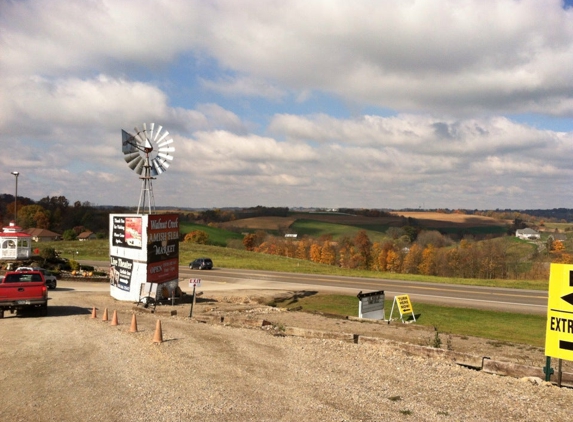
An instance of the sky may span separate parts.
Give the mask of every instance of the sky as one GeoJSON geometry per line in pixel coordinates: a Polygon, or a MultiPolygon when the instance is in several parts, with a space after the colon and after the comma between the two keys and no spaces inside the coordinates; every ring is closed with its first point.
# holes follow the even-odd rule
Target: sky
{"type": "Polygon", "coordinates": [[[268,206],[273,207],[369,208],[530,209],[573,208],[573,0],[322,0],[0,0],[0,193],[14,194],[16,178],[10,172],[18,170],[18,195],[38,200],[51,195],[98,205],[138,206],[143,182],[123,159],[121,129],[134,133],[152,122],[168,131],[175,149],[169,169],[152,181],[155,205],[200,208],[268,206]]]}

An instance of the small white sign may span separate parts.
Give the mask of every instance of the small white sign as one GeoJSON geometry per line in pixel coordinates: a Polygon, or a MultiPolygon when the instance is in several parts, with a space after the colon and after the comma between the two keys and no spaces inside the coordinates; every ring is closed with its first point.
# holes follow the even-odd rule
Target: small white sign
{"type": "Polygon", "coordinates": [[[189,287],[200,287],[201,285],[201,279],[193,278],[192,277],[189,281],[189,287]]]}

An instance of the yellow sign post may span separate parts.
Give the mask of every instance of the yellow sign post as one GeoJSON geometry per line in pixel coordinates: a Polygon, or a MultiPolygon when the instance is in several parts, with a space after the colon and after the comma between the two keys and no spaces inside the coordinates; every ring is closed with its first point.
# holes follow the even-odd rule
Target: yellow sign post
{"type": "Polygon", "coordinates": [[[573,265],[563,264],[551,264],[550,273],[546,333],[545,352],[546,356],[573,361],[573,265]]]}
{"type": "Polygon", "coordinates": [[[394,307],[396,305],[399,312],[401,321],[404,322],[404,314],[411,314],[415,323],[416,320],[412,305],[408,295],[398,295],[394,297],[394,299],[389,320],[389,322],[392,318],[394,307]]]}

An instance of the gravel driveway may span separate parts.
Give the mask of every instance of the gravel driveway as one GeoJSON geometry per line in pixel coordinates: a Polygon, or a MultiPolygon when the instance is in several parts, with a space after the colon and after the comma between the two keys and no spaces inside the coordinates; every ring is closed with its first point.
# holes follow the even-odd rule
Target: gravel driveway
{"type": "MultiPolygon", "coordinates": [[[[339,341],[284,336],[282,326],[296,322],[296,317],[319,330],[327,323],[320,318],[294,312],[282,313],[258,305],[254,299],[261,292],[230,292],[204,295],[195,307],[193,320],[188,318],[189,304],[158,308],[156,314],[140,309],[136,312],[138,332],[129,332],[134,304],[116,301],[105,293],[59,289],[53,293],[48,317],[9,316],[0,321],[1,351],[0,394],[2,420],[11,421],[387,421],[402,420],[435,421],[567,421],[573,413],[573,390],[506,377],[493,376],[439,360],[409,356],[403,351],[385,344],[356,344],[339,341]],[[272,325],[248,328],[198,322],[198,316],[263,312],[272,325]],[[104,308],[118,312],[119,326],[101,320],[104,308]],[[159,319],[162,327],[163,343],[152,343],[159,319]],[[92,307],[97,307],[97,318],[91,319],[92,307]]],[[[410,337],[422,335],[411,328],[399,335],[410,337]]],[[[348,323],[329,320],[342,330],[348,323]]]]}

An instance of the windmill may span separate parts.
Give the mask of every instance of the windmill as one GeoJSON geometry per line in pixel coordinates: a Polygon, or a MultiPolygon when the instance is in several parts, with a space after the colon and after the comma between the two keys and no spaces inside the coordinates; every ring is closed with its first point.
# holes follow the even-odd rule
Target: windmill
{"type": "Polygon", "coordinates": [[[173,139],[168,137],[169,133],[160,126],[155,131],[155,124],[151,123],[148,128],[144,122],[142,131],[135,127],[135,136],[122,129],[122,150],[125,160],[130,168],[140,175],[140,179],[142,180],[141,189],[137,212],[144,214],[147,205],[148,214],[152,214],[155,210],[155,205],[152,182],[157,176],[165,172],[172,162],[175,149],[172,145],[173,139]]]}

